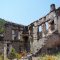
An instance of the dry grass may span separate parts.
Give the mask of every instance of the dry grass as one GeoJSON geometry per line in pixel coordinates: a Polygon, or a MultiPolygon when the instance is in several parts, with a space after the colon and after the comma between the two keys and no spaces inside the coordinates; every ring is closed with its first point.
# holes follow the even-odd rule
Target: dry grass
{"type": "Polygon", "coordinates": [[[60,51],[59,53],[51,55],[46,54],[41,56],[40,57],[38,60],[60,60],[60,51]]]}

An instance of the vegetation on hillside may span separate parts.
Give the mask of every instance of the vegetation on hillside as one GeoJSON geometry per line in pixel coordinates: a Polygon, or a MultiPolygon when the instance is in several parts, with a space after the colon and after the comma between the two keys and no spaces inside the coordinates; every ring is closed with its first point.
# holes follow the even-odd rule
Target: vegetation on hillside
{"type": "Polygon", "coordinates": [[[6,30],[4,30],[4,24],[7,22],[5,20],[0,18],[0,33],[2,33],[6,30]]]}

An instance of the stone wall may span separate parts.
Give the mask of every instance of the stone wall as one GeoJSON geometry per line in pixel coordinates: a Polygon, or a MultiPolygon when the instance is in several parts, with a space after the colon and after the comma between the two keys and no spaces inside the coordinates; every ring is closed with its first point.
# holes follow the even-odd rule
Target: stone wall
{"type": "Polygon", "coordinates": [[[3,53],[4,49],[4,45],[2,41],[0,41],[0,53],[3,53]]]}
{"type": "MultiPolygon", "coordinates": [[[[33,36],[32,36],[33,38],[31,40],[34,40],[31,42],[33,49],[30,49],[33,50],[33,53],[39,51],[39,49],[41,49],[44,46],[46,45],[46,47],[48,46],[49,47],[49,43],[51,45],[52,48],[53,44],[56,46],[56,44],[55,43],[60,41],[60,38],[59,39],[60,36],[59,33],[60,33],[60,23],[59,23],[60,22],[60,15],[58,15],[59,14],[58,12],[60,11],[60,9],[56,9],[56,10],[52,11],[46,15],[46,16],[36,21],[35,21],[32,24],[30,24],[30,26],[29,26],[31,28],[32,27],[33,30],[29,29],[30,31],[29,32],[31,36],[31,31],[33,32],[32,34],[33,36]],[[54,37],[51,37],[48,39],[48,36],[50,36],[51,35],[52,36],[54,34],[54,37]],[[43,30],[39,31],[39,28],[41,26],[41,29],[43,30]],[[57,34],[58,36],[55,35],[54,32],[57,32],[57,34]],[[41,44],[41,39],[43,43],[41,44]],[[47,46],[45,42],[47,42],[47,46]],[[47,24],[48,24],[48,27],[47,27],[47,24]],[[44,38],[47,38],[44,40],[44,38]],[[52,40],[53,40],[53,43],[52,43],[52,40]],[[54,40],[57,40],[54,42],[54,40]],[[45,41],[43,42],[43,40],[45,41]],[[57,38],[57,39],[54,39],[57,38]],[[48,23],[46,24],[46,23],[48,23]],[[42,34],[40,35],[40,34],[42,34]],[[42,37],[40,38],[40,37],[42,37]],[[54,37],[56,37],[54,38],[54,37]],[[39,48],[39,47],[41,47],[39,48]],[[50,40],[49,40],[50,39],[50,40]],[[40,42],[40,43],[39,42],[40,42]]],[[[60,43],[57,43],[57,45],[60,43]]]]}

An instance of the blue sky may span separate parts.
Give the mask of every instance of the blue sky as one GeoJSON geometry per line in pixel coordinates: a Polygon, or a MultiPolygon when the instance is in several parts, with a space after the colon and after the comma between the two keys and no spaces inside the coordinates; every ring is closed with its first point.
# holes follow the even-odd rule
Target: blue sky
{"type": "Polygon", "coordinates": [[[14,22],[20,24],[27,25],[33,22],[34,21],[35,21],[44,16],[50,11],[50,6],[52,3],[56,4],[56,8],[60,6],[60,0],[0,0],[0,18],[2,18],[8,21],[14,22]]]}

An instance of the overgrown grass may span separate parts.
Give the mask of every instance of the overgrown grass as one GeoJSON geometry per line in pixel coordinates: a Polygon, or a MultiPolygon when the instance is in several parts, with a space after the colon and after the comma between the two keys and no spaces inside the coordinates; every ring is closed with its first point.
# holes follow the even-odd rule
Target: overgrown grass
{"type": "Polygon", "coordinates": [[[58,53],[50,55],[49,54],[41,55],[39,59],[37,60],[60,60],[60,52],[58,52],[58,53]]]}
{"type": "MultiPolygon", "coordinates": [[[[4,60],[3,55],[0,55],[0,60],[4,60]]],[[[9,60],[7,57],[6,60],[9,60]]]]}

